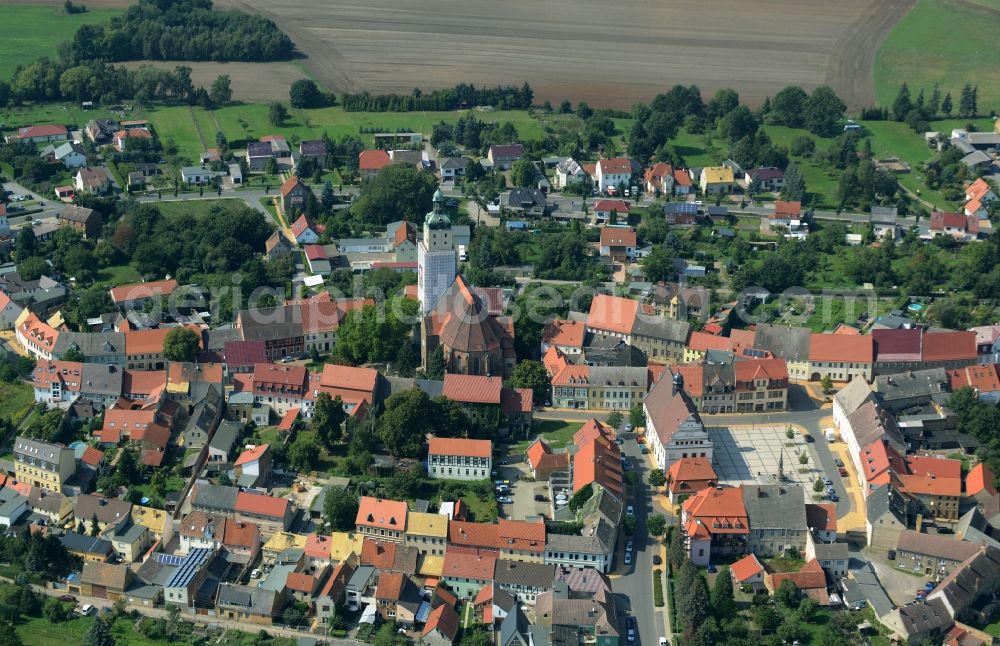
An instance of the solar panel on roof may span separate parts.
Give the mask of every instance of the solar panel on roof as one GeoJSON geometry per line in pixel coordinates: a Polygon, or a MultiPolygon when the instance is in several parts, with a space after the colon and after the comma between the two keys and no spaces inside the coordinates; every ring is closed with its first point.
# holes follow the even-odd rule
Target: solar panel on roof
{"type": "Polygon", "coordinates": [[[743,350],[744,355],[754,358],[762,359],[766,358],[767,352],[762,350],[751,348],[747,348],[743,350]]]}
{"type": "Polygon", "coordinates": [[[157,561],[166,565],[179,566],[183,562],[186,557],[176,555],[160,553],[155,553],[154,555],[157,561]]]}

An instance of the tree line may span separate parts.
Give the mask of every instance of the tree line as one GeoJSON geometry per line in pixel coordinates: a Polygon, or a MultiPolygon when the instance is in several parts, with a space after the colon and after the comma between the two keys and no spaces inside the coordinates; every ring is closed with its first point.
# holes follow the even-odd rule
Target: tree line
{"type": "Polygon", "coordinates": [[[410,95],[388,94],[374,95],[367,92],[342,94],[341,101],[344,109],[349,112],[388,112],[431,111],[447,111],[480,105],[488,105],[501,109],[526,109],[531,107],[534,94],[529,84],[525,82],[520,88],[511,85],[488,88],[478,88],[471,84],[459,84],[451,88],[436,90],[426,94],[416,87],[410,95]]]}

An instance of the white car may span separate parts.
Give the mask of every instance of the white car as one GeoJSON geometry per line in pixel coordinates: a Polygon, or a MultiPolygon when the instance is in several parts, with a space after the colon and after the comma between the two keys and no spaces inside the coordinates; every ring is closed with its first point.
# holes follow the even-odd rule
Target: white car
{"type": "Polygon", "coordinates": [[[631,552],[626,552],[624,556],[624,564],[627,566],[631,565],[632,560],[632,556],[631,552]]]}
{"type": "Polygon", "coordinates": [[[632,552],[633,550],[633,543],[632,541],[628,541],[626,545],[625,550],[627,552],[632,552]]]}
{"type": "Polygon", "coordinates": [[[251,578],[254,579],[260,579],[262,574],[260,569],[253,569],[251,573],[251,578]]]}
{"type": "Polygon", "coordinates": [[[636,637],[635,633],[635,629],[629,628],[627,632],[627,640],[630,642],[634,642],[636,637]]]}
{"type": "Polygon", "coordinates": [[[669,643],[666,637],[661,636],[659,639],[658,646],[669,646],[669,643]]]}
{"type": "Polygon", "coordinates": [[[634,509],[632,505],[628,505],[627,507],[626,514],[628,516],[634,516],[634,509]]]}

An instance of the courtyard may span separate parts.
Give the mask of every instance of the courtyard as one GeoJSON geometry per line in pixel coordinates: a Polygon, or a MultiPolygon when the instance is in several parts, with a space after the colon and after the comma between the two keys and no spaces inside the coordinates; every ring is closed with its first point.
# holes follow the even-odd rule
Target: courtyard
{"type": "Polygon", "coordinates": [[[735,486],[743,484],[767,484],[776,483],[782,456],[785,481],[801,484],[809,491],[820,472],[816,467],[816,456],[814,451],[810,450],[801,433],[796,432],[790,440],[786,435],[787,426],[781,425],[718,427],[707,429],[714,445],[713,462],[720,484],[735,486]],[[804,453],[810,457],[807,464],[800,464],[799,456],[804,453]]]}

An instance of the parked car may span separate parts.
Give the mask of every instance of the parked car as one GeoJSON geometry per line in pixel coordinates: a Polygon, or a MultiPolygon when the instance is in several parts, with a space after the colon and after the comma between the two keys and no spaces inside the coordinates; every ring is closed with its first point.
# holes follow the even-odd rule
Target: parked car
{"type": "Polygon", "coordinates": [[[662,558],[657,554],[658,555],[654,555],[652,560],[654,565],[661,565],[662,563],[662,558]]]}
{"type": "Polygon", "coordinates": [[[848,472],[845,467],[840,467],[838,471],[840,476],[845,478],[849,476],[848,472]]]}
{"type": "Polygon", "coordinates": [[[805,434],[804,437],[805,442],[810,443],[814,442],[815,441],[812,435],[808,434],[805,434]]]}
{"type": "Polygon", "coordinates": [[[625,427],[624,427],[626,432],[631,432],[633,429],[633,425],[630,423],[626,423],[625,427]]]}
{"type": "Polygon", "coordinates": [[[65,602],[74,602],[74,604],[77,600],[75,596],[67,594],[59,596],[59,600],[65,602]]]}
{"type": "Polygon", "coordinates": [[[620,437],[616,438],[616,444],[621,445],[625,444],[624,443],[624,439],[620,437]]]}
{"type": "Polygon", "coordinates": [[[633,550],[633,542],[629,540],[626,544],[625,551],[628,552],[632,552],[633,550]]]}
{"type": "Polygon", "coordinates": [[[632,561],[632,553],[630,552],[626,552],[624,556],[624,564],[627,566],[631,565],[632,561]]]}
{"type": "Polygon", "coordinates": [[[896,551],[894,550],[888,550],[887,555],[888,560],[895,560],[896,558],[896,551]]]}
{"type": "Polygon", "coordinates": [[[635,630],[634,629],[630,627],[627,632],[627,638],[628,642],[635,642],[636,636],[635,630]]]}
{"type": "Polygon", "coordinates": [[[712,563],[709,563],[706,569],[708,573],[714,573],[718,570],[717,569],[712,563]]]}
{"type": "Polygon", "coordinates": [[[839,457],[835,457],[834,462],[837,467],[843,467],[845,466],[843,462],[839,457]]]}
{"type": "Polygon", "coordinates": [[[79,612],[81,616],[91,616],[96,615],[98,611],[96,607],[90,604],[85,604],[79,608],[79,612]]]}
{"type": "Polygon", "coordinates": [[[499,497],[497,498],[497,502],[503,504],[510,504],[514,501],[509,497],[503,496],[504,497],[499,497]]]}
{"type": "Polygon", "coordinates": [[[658,646],[669,646],[669,643],[666,637],[661,636],[660,638],[659,636],[658,646]]]}
{"type": "Polygon", "coordinates": [[[547,499],[544,495],[538,494],[534,495],[534,500],[538,502],[548,502],[548,497],[547,499]]]}
{"type": "Polygon", "coordinates": [[[648,454],[649,453],[649,449],[645,446],[642,446],[640,450],[640,453],[644,455],[648,454]]]}
{"type": "Polygon", "coordinates": [[[627,505],[626,515],[630,516],[634,516],[634,509],[632,505],[627,505]]]}
{"type": "Polygon", "coordinates": [[[828,488],[832,487],[833,482],[832,481],[829,477],[823,477],[823,482],[828,488]]]}
{"type": "Polygon", "coordinates": [[[453,198],[449,198],[446,202],[446,206],[449,208],[456,208],[460,205],[458,200],[453,198]]]}
{"type": "Polygon", "coordinates": [[[839,496],[835,493],[830,493],[828,497],[831,502],[839,502],[839,496]]]}

